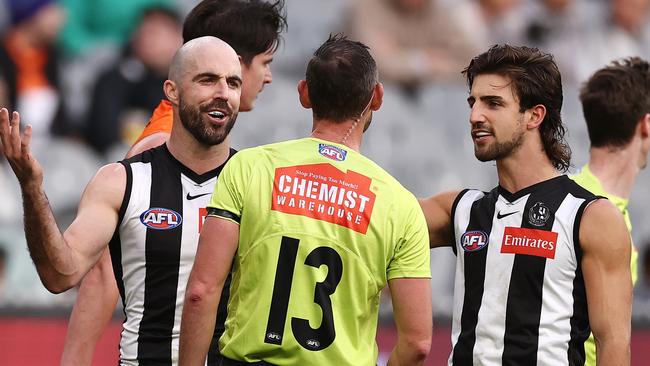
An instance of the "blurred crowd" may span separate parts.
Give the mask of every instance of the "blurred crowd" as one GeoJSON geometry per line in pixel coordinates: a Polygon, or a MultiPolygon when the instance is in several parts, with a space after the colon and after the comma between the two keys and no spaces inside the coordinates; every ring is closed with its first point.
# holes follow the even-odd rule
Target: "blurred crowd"
{"type": "MultiPolygon", "coordinates": [[[[130,143],[147,120],[150,112],[163,97],[161,85],[174,52],[181,43],[180,31],[184,14],[197,1],[181,0],[1,0],[0,5],[2,39],[0,43],[0,104],[20,111],[39,137],[61,136],[81,141],[103,155],[117,144],[130,143]]],[[[411,99],[417,101],[422,88],[430,84],[460,83],[460,71],[472,56],[496,43],[524,44],[539,47],[554,54],[562,70],[564,81],[578,83],[612,59],[633,55],[649,58],[650,54],[650,22],[648,18],[650,0],[357,0],[334,2],[340,19],[329,26],[328,31],[341,31],[370,45],[378,62],[383,80],[392,82],[411,99]]],[[[314,15],[291,12],[301,0],[288,0],[290,33],[294,24],[314,15]]],[[[286,42],[285,48],[304,48],[291,55],[309,54],[309,45],[317,44],[324,34],[310,42],[286,42]]],[[[297,27],[309,27],[308,22],[297,27]]]]}
{"type": "MultiPolygon", "coordinates": [[[[72,216],[80,193],[88,178],[83,172],[92,172],[103,162],[120,159],[148,121],[151,112],[163,97],[162,85],[174,52],[180,46],[183,17],[199,0],[0,0],[0,105],[20,111],[23,121],[34,126],[36,151],[41,146],[43,161],[52,176],[45,189],[55,188],[50,198],[58,216],[72,216]],[[57,167],[74,166],[74,170],[64,170],[57,176],[57,167]],[[63,200],[70,200],[75,204],[55,206],[63,200]]],[[[405,109],[416,108],[424,113],[407,112],[413,124],[436,120],[426,99],[464,88],[460,72],[472,57],[497,42],[535,46],[552,53],[561,69],[564,84],[577,86],[594,71],[617,58],[636,55],[650,60],[650,0],[286,0],[289,28],[273,62],[274,83],[269,89],[291,89],[301,77],[308,55],[332,32],[342,32],[369,45],[380,68],[380,77],[392,93],[398,94],[393,110],[402,120],[405,109]]],[[[13,253],[28,261],[23,244],[19,251],[10,230],[20,232],[20,198],[1,161],[0,168],[0,277],[7,273],[5,259],[13,253]]],[[[253,118],[276,124],[276,129],[283,129],[283,119],[294,111],[286,107],[290,101],[268,99],[253,118]]],[[[650,303],[650,260],[646,260],[648,277],[637,292],[650,303]]],[[[385,143],[389,152],[405,133],[396,129],[385,143]]],[[[394,168],[399,179],[401,169],[414,169],[412,162],[394,168]]],[[[258,136],[249,138],[248,143],[272,142],[258,136]]],[[[33,267],[14,272],[35,275],[33,267]]],[[[451,129],[440,119],[438,129],[451,129]]],[[[574,151],[587,150],[589,146],[573,146],[574,151]]],[[[290,135],[266,134],[266,138],[290,135]]],[[[3,297],[0,278],[0,304],[3,297]]],[[[432,189],[443,185],[429,185],[432,189]]]]}

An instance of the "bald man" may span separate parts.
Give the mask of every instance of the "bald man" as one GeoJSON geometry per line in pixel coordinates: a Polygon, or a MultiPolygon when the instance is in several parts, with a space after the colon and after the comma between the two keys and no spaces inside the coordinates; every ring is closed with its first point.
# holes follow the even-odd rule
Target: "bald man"
{"type": "MultiPolygon", "coordinates": [[[[110,250],[116,279],[126,314],[120,345],[120,365],[154,364],[177,365],[179,330],[186,282],[194,260],[198,238],[210,196],[221,168],[234,152],[229,146],[228,134],[237,118],[242,83],[240,62],[235,51],[224,42],[214,37],[201,37],[188,42],[177,51],[163,89],[173,108],[173,127],[169,141],[165,144],[123,161],[102,167],[85,189],[74,221],[63,234],[59,231],[42,186],[43,170],[28,148],[33,129],[29,125],[21,136],[19,132],[19,114],[15,111],[10,119],[7,109],[0,110],[0,136],[4,152],[21,185],[25,211],[25,230],[28,247],[42,282],[49,291],[58,294],[76,285],[96,262],[107,245],[110,250]]],[[[217,357],[209,358],[209,364],[217,365],[217,357]]]]}

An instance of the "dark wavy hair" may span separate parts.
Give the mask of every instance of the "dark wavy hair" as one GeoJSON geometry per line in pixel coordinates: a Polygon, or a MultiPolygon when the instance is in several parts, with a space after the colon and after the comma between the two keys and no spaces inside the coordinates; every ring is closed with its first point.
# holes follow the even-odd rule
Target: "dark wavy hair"
{"type": "Polygon", "coordinates": [[[482,74],[496,74],[509,78],[519,102],[521,112],[540,104],[546,107],[546,115],[539,128],[544,150],[549,159],[556,169],[566,172],[570,166],[571,150],[565,139],[566,129],[561,118],[561,110],[563,99],[561,76],[552,55],[542,52],[538,49],[523,46],[495,45],[486,52],[476,56],[462,72],[466,76],[468,85],[470,89],[476,76],[482,74]]]}
{"type": "Polygon", "coordinates": [[[645,114],[650,112],[650,65],[644,60],[638,57],[631,57],[622,60],[618,60],[595,72],[581,88],[580,98],[592,147],[601,147],[608,146],[621,147],[626,145],[631,141],[638,123],[645,114]]]}
{"type": "Polygon", "coordinates": [[[203,0],[190,11],[185,20],[183,27],[183,36],[184,42],[204,36],[214,36],[226,42],[241,56],[244,63],[249,66],[254,57],[269,50],[275,51],[281,40],[281,34],[287,26],[283,0],[270,2],[258,0],[203,0]]]}
{"type": "Polygon", "coordinates": [[[350,118],[357,118],[368,104],[378,79],[377,64],[369,52],[369,47],[360,42],[349,40],[344,35],[338,34],[329,37],[315,52],[308,64],[306,72],[306,80],[314,116],[318,119],[328,119],[336,122],[340,122],[350,118]]]}

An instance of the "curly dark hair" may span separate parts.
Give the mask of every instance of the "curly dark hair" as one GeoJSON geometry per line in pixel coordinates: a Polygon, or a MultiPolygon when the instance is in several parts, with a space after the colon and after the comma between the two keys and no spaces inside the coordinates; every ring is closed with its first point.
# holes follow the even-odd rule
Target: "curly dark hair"
{"type": "Polygon", "coordinates": [[[466,77],[469,88],[471,89],[475,76],[482,74],[496,74],[509,78],[519,102],[521,112],[540,104],[546,107],[546,115],[539,128],[544,151],[555,168],[564,173],[570,168],[571,150],[565,139],[566,129],[561,118],[561,110],[563,99],[561,76],[552,55],[542,52],[538,49],[524,46],[494,45],[486,52],[476,56],[462,72],[466,77]]]}

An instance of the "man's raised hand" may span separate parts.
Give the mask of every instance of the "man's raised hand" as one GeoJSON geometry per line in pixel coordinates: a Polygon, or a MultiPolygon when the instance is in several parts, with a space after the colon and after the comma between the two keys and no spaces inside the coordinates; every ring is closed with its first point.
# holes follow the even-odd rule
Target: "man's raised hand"
{"type": "Polygon", "coordinates": [[[20,130],[20,116],[18,112],[14,111],[10,120],[8,111],[5,107],[0,110],[0,136],[2,151],[8,161],[20,183],[22,187],[29,184],[41,185],[43,178],[43,173],[42,168],[38,162],[30,152],[30,143],[32,135],[32,126],[29,124],[21,135],[20,130]]]}

